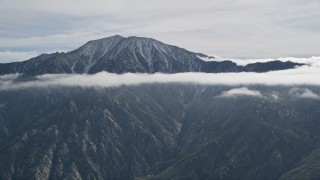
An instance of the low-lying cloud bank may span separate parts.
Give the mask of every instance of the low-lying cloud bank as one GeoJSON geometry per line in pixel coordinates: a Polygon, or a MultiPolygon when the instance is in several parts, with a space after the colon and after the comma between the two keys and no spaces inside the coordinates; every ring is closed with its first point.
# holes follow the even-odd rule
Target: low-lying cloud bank
{"type": "Polygon", "coordinates": [[[260,91],[252,90],[251,90],[246,87],[240,87],[242,88],[238,88],[232,89],[228,91],[223,91],[221,95],[217,97],[229,97],[246,96],[259,97],[263,97],[260,91]]]}
{"type": "Polygon", "coordinates": [[[296,97],[300,98],[304,98],[311,99],[320,100],[320,95],[319,95],[315,93],[311,90],[306,88],[305,89],[297,88],[293,88],[290,90],[290,94],[296,97]]]}
{"type": "Polygon", "coordinates": [[[122,75],[103,72],[92,75],[84,74],[49,74],[38,76],[37,75],[36,80],[30,80],[25,82],[15,81],[18,75],[10,75],[0,76],[0,90],[19,89],[37,87],[35,88],[53,86],[66,86],[70,87],[74,86],[85,87],[115,87],[123,85],[134,85],[158,83],[180,83],[185,84],[190,83],[195,84],[218,85],[249,85],[258,84],[271,86],[282,85],[286,86],[299,85],[311,85],[320,86],[320,72],[318,69],[306,72],[300,69],[295,70],[290,70],[265,73],[222,73],[218,74],[200,73],[189,73],[167,74],[138,74],[130,73],[122,75]]]}
{"type": "MultiPolygon", "coordinates": [[[[238,88],[234,88],[227,91],[224,91],[219,95],[215,97],[222,98],[235,98],[243,96],[246,96],[260,98],[267,98],[267,99],[271,97],[273,100],[277,100],[279,99],[279,95],[273,93],[268,95],[263,95],[260,91],[252,89],[250,89],[246,87],[242,87],[238,88]]],[[[295,87],[289,90],[289,95],[296,98],[310,99],[315,100],[320,100],[320,95],[307,88],[303,88],[295,87]]]]}
{"type": "MultiPolygon", "coordinates": [[[[217,95],[218,98],[233,98],[243,96],[247,96],[261,98],[267,97],[257,90],[245,86],[257,84],[271,86],[292,86],[309,85],[320,86],[320,71],[303,71],[303,69],[296,69],[294,70],[289,70],[265,73],[223,73],[219,74],[199,73],[158,74],[136,74],[132,73],[124,74],[116,74],[103,72],[92,75],[84,74],[49,74],[38,76],[33,80],[23,81],[19,80],[19,74],[6,75],[0,76],[0,91],[17,90],[21,89],[36,88],[59,87],[85,87],[83,88],[98,87],[105,88],[112,87],[116,87],[124,85],[131,86],[135,85],[161,83],[162,84],[169,83],[190,84],[213,85],[225,85],[230,86],[230,90],[222,91],[220,95],[217,95]],[[232,87],[233,86],[241,86],[236,88],[232,87]]],[[[309,89],[300,87],[292,87],[288,93],[293,97],[320,100],[320,94],[318,94],[309,89]]]]}

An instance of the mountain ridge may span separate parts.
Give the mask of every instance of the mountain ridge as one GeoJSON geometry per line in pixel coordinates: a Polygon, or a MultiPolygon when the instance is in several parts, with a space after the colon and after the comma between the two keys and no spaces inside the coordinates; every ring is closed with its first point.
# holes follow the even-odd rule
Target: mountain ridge
{"type": "Polygon", "coordinates": [[[123,37],[119,35],[115,35],[110,37],[89,41],[73,51],[62,53],[43,54],[25,61],[2,64],[0,64],[0,74],[6,74],[19,73],[28,76],[32,76],[46,74],[58,74],[65,73],[70,74],[74,73],[79,74],[94,74],[103,71],[120,74],[125,73],[157,73],[155,72],[165,73],[198,72],[213,73],[228,72],[263,72],[295,68],[297,66],[304,65],[300,63],[273,61],[262,63],[254,63],[244,66],[240,66],[233,62],[228,60],[222,61],[204,61],[199,56],[211,57],[201,53],[195,53],[179,47],[167,44],[151,38],[139,37],[134,36],[128,37],[123,37]]]}

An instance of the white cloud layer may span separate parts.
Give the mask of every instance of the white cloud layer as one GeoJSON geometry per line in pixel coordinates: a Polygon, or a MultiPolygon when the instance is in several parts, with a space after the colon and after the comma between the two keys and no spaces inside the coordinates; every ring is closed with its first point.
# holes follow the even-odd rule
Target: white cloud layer
{"type": "Polygon", "coordinates": [[[262,95],[259,91],[253,90],[251,90],[246,87],[242,87],[240,88],[230,89],[232,90],[222,92],[222,94],[217,97],[231,97],[244,96],[261,97],[262,97],[262,95]]]}
{"type": "Polygon", "coordinates": [[[68,74],[49,74],[38,76],[38,80],[23,82],[14,82],[15,76],[1,76],[0,81],[0,90],[31,88],[33,87],[37,88],[53,86],[66,86],[71,87],[75,86],[86,87],[114,87],[124,85],[133,85],[159,83],[186,83],[214,85],[246,85],[259,84],[272,86],[281,85],[287,86],[300,85],[313,85],[320,86],[320,72],[317,68],[317,71],[305,72],[302,70],[290,70],[281,72],[259,73],[221,73],[217,74],[203,73],[189,73],[167,74],[134,74],[130,73],[121,75],[103,72],[92,75],[68,74]]]}
{"type": "Polygon", "coordinates": [[[320,95],[319,95],[315,93],[309,89],[305,88],[306,89],[294,88],[290,90],[290,93],[294,96],[300,98],[304,98],[311,99],[320,100],[320,95]]]}

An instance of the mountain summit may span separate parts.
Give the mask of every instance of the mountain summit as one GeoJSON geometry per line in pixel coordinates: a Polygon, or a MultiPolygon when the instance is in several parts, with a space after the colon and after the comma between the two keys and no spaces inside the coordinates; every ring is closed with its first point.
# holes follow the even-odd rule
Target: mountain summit
{"type": "Polygon", "coordinates": [[[17,62],[5,64],[0,64],[0,74],[6,74],[19,73],[31,76],[45,74],[76,73],[80,74],[85,73],[93,74],[103,71],[114,73],[154,73],[158,72],[165,73],[194,72],[205,72],[209,73],[228,72],[240,72],[244,71],[257,72],[263,72],[275,70],[279,70],[293,68],[299,64],[290,62],[270,61],[272,62],[250,64],[246,66],[240,66],[230,61],[224,61],[220,62],[212,61],[204,61],[199,57],[209,57],[207,55],[196,53],[174,46],[166,44],[151,38],[135,37],[124,37],[117,35],[111,37],[90,41],[79,48],[75,50],[65,53],[43,54],[37,57],[21,62],[17,62]]]}

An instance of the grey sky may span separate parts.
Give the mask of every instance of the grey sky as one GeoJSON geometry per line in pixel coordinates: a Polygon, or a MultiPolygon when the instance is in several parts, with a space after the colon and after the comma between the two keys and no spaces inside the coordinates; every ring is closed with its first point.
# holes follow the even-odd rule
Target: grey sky
{"type": "Polygon", "coordinates": [[[0,0],[0,62],[6,62],[14,60],[22,60],[44,52],[67,51],[72,50],[90,40],[119,34],[125,36],[136,36],[151,37],[167,43],[179,46],[193,51],[233,58],[271,58],[292,56],[299,57],[320,56],[320,0],[193,0],[97,0],[57,0],[53,1],[45,0],[0,0]]]}

